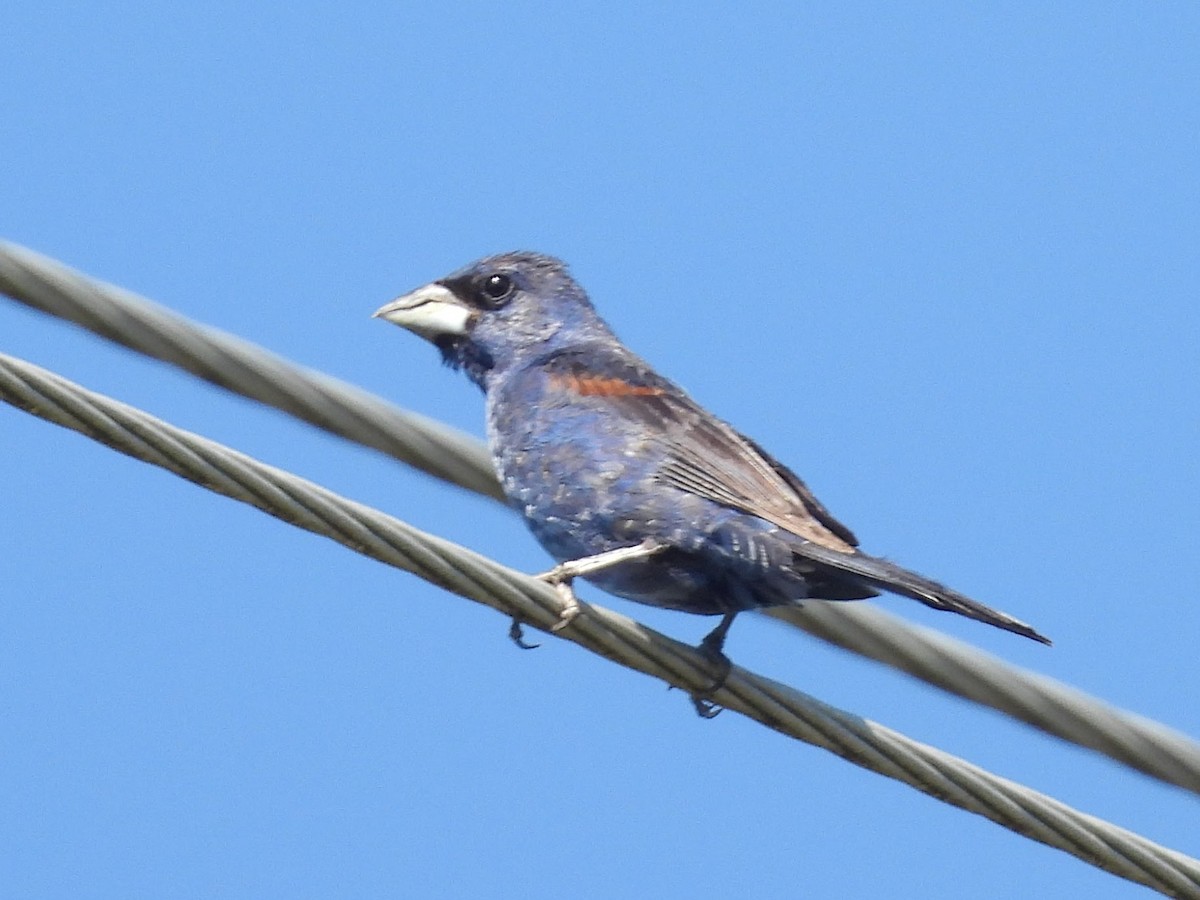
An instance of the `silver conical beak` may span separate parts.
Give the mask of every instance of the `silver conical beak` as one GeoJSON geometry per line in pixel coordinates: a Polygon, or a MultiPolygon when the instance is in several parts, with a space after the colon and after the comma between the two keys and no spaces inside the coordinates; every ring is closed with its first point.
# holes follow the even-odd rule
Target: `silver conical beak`
{"type": "Polygon", "coordinates": [[[381,318],[401,326],[431,341],[442,336],[467,334],[473,312],[446,287],[437,283],[432,283],[391,301],[374,312],[372,317],[381,318]]]}

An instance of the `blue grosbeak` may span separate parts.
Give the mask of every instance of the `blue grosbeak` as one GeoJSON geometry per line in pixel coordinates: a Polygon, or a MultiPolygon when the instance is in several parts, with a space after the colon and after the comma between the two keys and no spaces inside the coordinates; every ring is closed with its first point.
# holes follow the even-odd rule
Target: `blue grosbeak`
{"type": "MultiPolygon", "coordinates": [[[[705,410],[620,343],[560,260],[534,253],[516,252],[486,258],[385,305],[374,314],[434,342],[447,364],[466,373],[486,394],[488,440],[497,474],[509,500],[559,566],[542,577],[558,585],[569,603],[559,628],[579,611],[569,582],[580,575],[613,594],[650,605],[724,618],[700,645],[705,654],[728,671],[722,649],[727,631],[738,612],[811,600],[857,600],[889,591],[1049,644],[1048,640],[1028,625],[891,562],[861,552],[854,534],[827,511],[800,479],[751,440],[705,410]]],[[[512,637],[521,644],[519,623],[514,622],[512,637]]]]}

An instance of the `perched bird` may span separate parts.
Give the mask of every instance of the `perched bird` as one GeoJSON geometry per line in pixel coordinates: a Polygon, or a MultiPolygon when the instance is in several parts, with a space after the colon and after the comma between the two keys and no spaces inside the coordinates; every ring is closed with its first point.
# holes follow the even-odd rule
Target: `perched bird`
{"type": "MultiPolygon", "coordinates": [[[[831,515],[797,476],[751,440],[708,412],[623,345],[595,311],[587,295],[560,260],[531,252],[513,252],[486,258],[388,303],[373,314],[434,342],[448,365],[461,370],[486,394],[487,435],[496,472],[511,505],[524,516],[535,537],[560,564],[544,576],[573,601],[569,582],[579,576],[614,594],[653,606],[724,617],[700,648],[723,669],[715,690],[730,667],[722,651],[728,629],[739,611],[819,600],[858,600],[889,591],[1049,644],[1030,626],[893,563],[861,552],[854,534],[831,515]]],[[[579,610],[572,601],[560,627],[579,610]]],[[[510,633],[520,643],[519,622],[510,633]]]]}

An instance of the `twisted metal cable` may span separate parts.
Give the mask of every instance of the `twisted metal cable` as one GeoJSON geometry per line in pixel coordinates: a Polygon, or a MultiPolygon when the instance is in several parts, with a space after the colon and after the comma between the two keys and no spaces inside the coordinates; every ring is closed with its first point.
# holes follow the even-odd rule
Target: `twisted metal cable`
{"type": "Polygon", "coordinates": [[[70,321],[126,347],[177,366],[209,382],[291,414],[311,424],[404,461],[432,475],[500,501],[504,496],[493,474],[488,453],[474,438],[429,418],[400,409],[360,389],[323,374],[296,365],[260,347],[210,327],[201,326],[142,297],[92,279],[25,248],[0,241],[0,291],[36,309],[70,321]]]}
{"type": "MultiPolygon", "coordinates": [[[[390,565],[410,571],[439,586],[546,630],[558,620],[564,603],[551,587],[466,549],[209,440],[174,427],[139,410],[94,393],[31,364],[0,354],[0,399],[175,474],[390,565]]],[[[988,818],[1020,834],[1066,852],[1104,870],[1172,896],[1200,897],[1200,861],[1153,843],[1147,839],[875,723],[826,705],[793,689],[735,666],[714,700],[781,733],[832,752],[860,766],[901,781],[943,801],[988,818]]],[[[711,678],[708,661],[697,651],[604,608],[590,606],[558,635],[615,661],[690,692],[701,691],[711,678]]]]}
{"type": "MultiPolygon", "coordinates": [[[[92,280],[52,260],[15,245],[0,243],[0,291],[30,306],[74,322],[127,347],[168,362],[230,390],[288,412],[312,424],[381,451],[443,479],[494,498],[501,497],[485,449],[472,439],[343,383],[296,366],[256,346],[192,322],[128,292],[92,280]]],[[[1150,776],[1200,794],[1200,744],[1180,734],[1049,679],[995,659],[966,644],[910,624],[872,605],[811,603],[800,609],[776,609],[768,613],[838,646],[895,667],[948,692],[998,710],[1057,737],[1094,750],[1150,776]]]]}
{"type": "Polygon", "coordinates": [[[1124,711],[1052,678],[1017,667],[939,632],[911,624],[877,607],[855,604],[808,603],[801,607],[781,607],[765,610],[766,614],[800,628],[835,645],[896,668],[945,691],[988,706],[1071,743],[1091,749],[1159,780],[1200,794],[1200,743],[1153,720],[1124,711]]]}

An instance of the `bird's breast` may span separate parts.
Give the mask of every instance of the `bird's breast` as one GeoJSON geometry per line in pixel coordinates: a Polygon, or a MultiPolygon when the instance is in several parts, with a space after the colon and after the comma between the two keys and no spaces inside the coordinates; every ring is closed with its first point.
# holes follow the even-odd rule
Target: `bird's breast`
{"type": "Polygon", "coordinates": [[[654,474],[660,463],[655,446],[631,423],[608,412],[597,398],[572,399],[547,390],[528,389],[488,392],[488,439],[497,475],[512,506],[526,518],[533,532],[553,555],[563,560],[637,542],[654,524],[654,474]]]}

